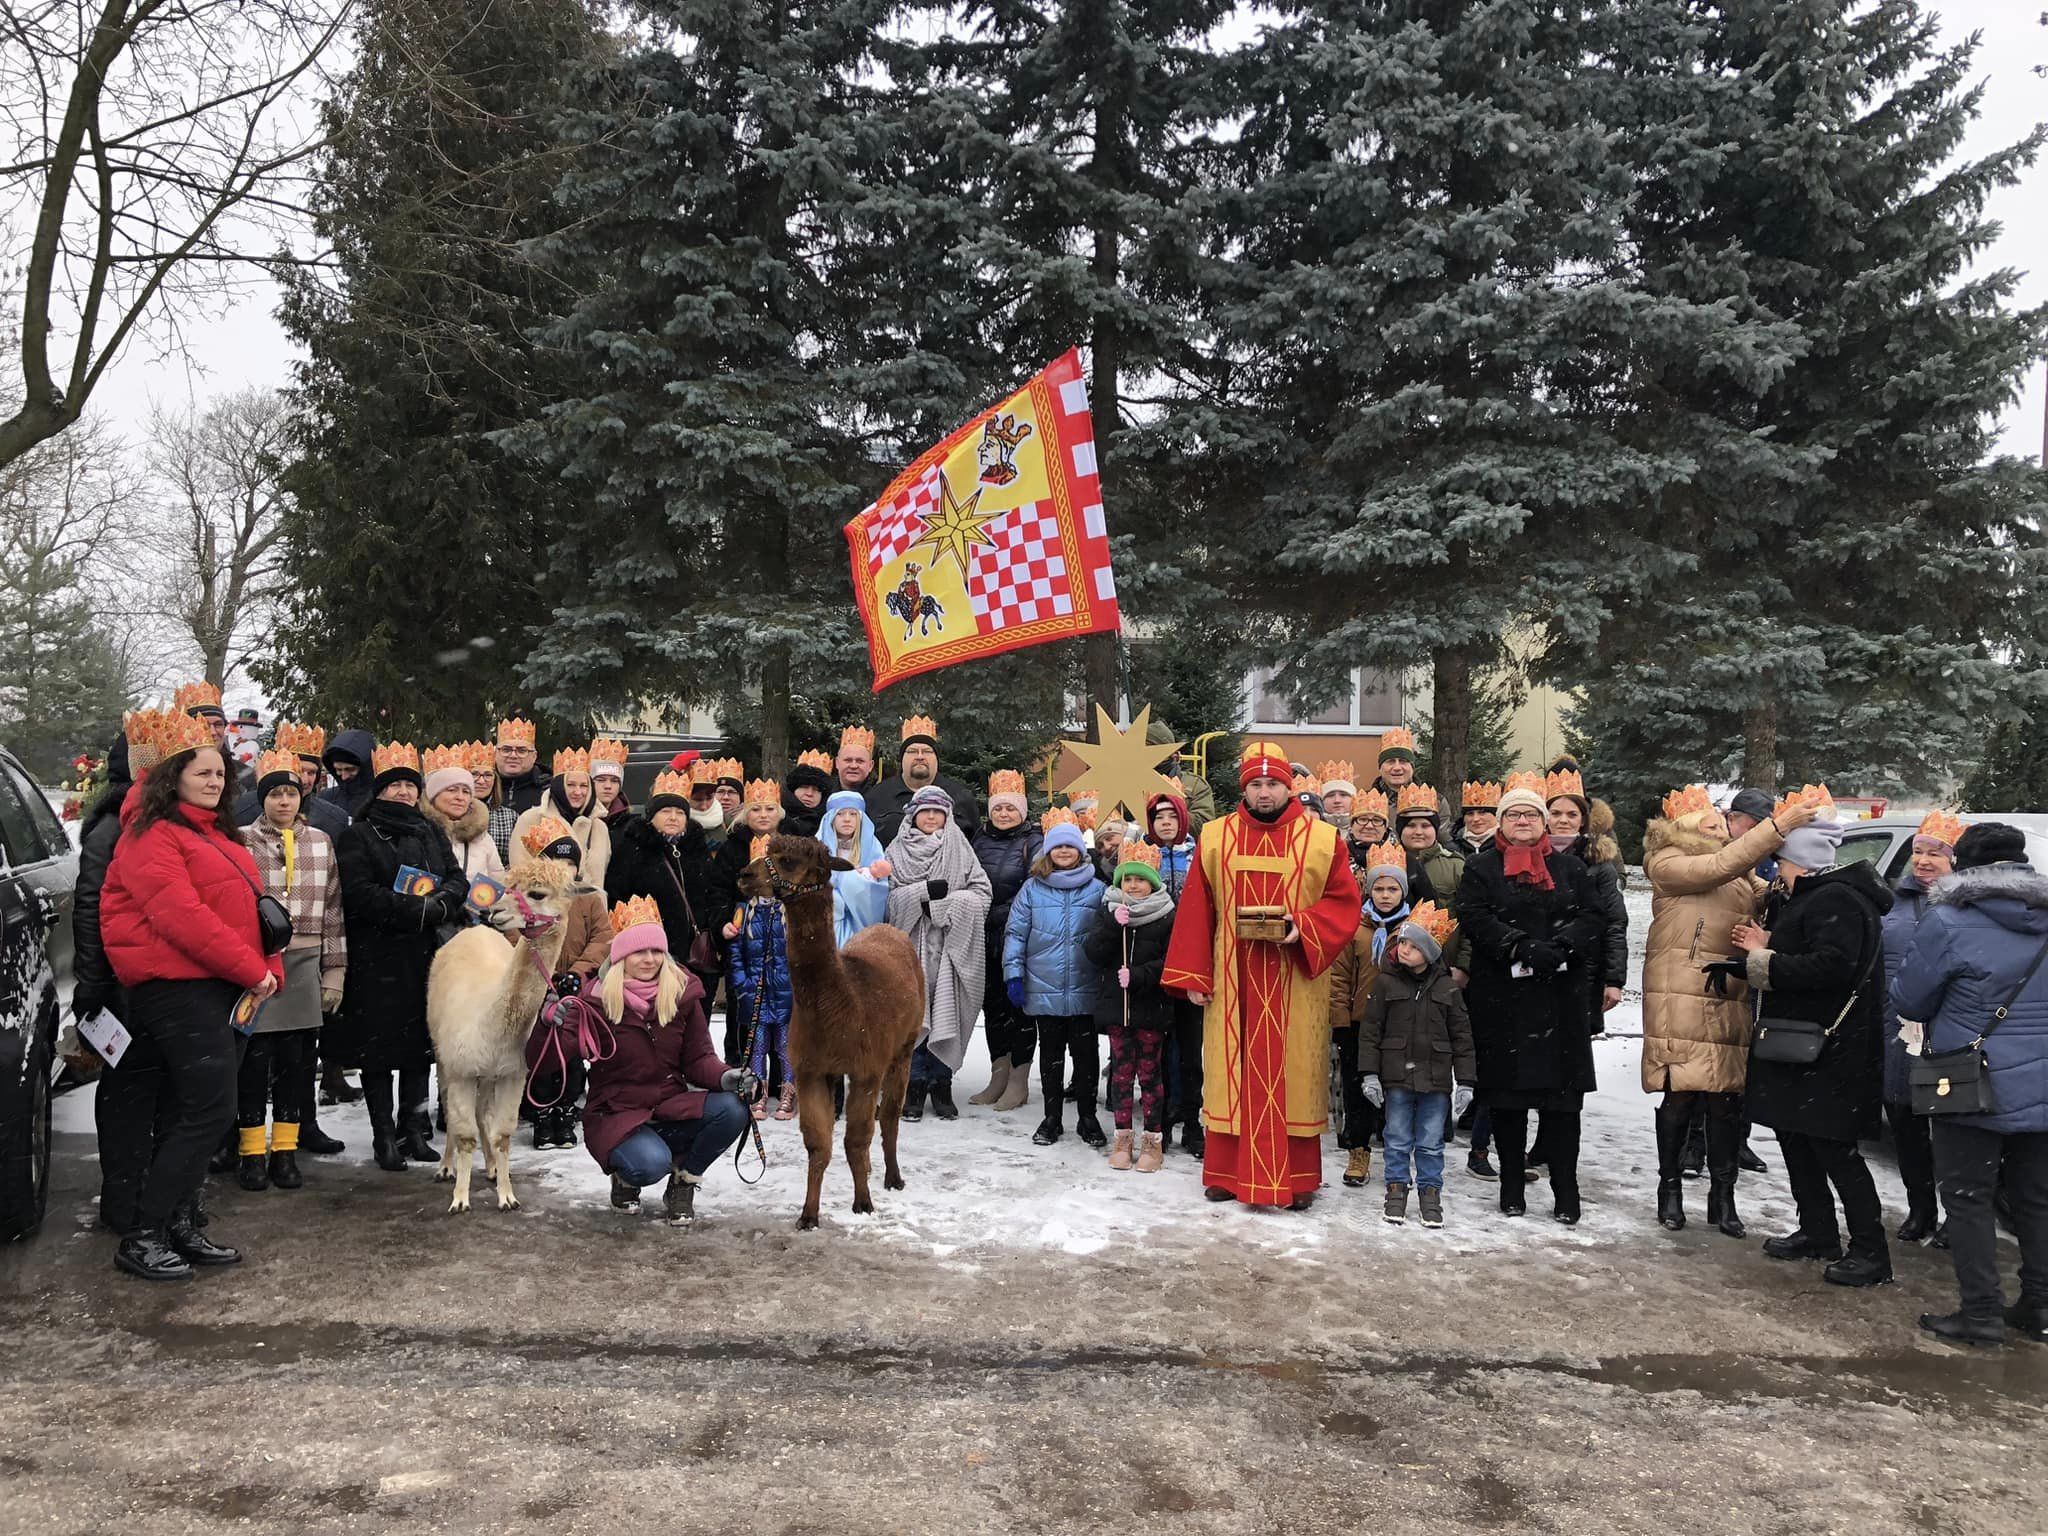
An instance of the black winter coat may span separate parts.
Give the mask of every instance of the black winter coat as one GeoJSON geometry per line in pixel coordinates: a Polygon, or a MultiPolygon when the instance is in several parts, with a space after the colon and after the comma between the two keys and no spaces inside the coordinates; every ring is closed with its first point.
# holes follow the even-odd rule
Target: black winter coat
{"type": "Polygon", "coordinates": [[[1456,897],[1460,932],[1469,940],[1470,980],[1466,998],[1477,1053],[1479,1096],[1487,1105],[1509,1109],[1579,1109],[1583,1095],[1596,1087],[1587,1004],[1589,975],[1598,972],[1604,924],[1587,866],[1569,854],[1549,853],[1545,859],[1554,887],[1548,891],[1506,877],[1503,853],[1489,846],[1468,863],[1456,897]],[[1548,955],[1536,954],[1537,975],[1516,978],[1510,971],[1515,962],[1529,962],[1531,944],[1552,946],[1567,962],[1567,970],[1557,972],[1548,955]]]}
{"type": "Polygon", "coordinates": [[[1574,842],[1571,852],[1586,865],[1603,925],[1596,963],[1587,967],[1588,1015],[1593,1033],[1604,1032],[1603,993],[1608,986],[1619,988],[1626,986],[1628,963],[1628,916],[1622,890],[1620,868],[1601,851],[1613,848],[1610,840],[1601,838],[1599,851],[1592,848],[1592,840],[1582,833],[1574,842]]]}
{"type": "MultiPolygon", "coordinates": [[[[913,791],[899,775],[881,782],[866,792],[868,815],[875,826],[878,839],[885,848],[893,842],[902,825],[913,791]]],[[[981,826],[980,810],[972,792],[961,782],[942,774],[935,779],[937,787],[944,789],[952,800],[955,808],[954,823],[971,843],[981,826]]]]}
{"type": "Polygon", "coordinates": [[[992,899],[985,925],[986,947],[991,960],[988,970],[988,990],[1000,994],[1004,987],[1000,960],[1011,907],[1042,850],[1043,840],[1040,829],[1027,820],[1006,831],[985,824],[971,838],[972,849],[991,882],[992,899]]]}
{"type": "MultiPolygon", "coordinates": [[[[323,791],[302,803],[303,816],[311,826],[327,834],[330,839],[337,839],[350,823],[351,818],[348,812],[328,798],[328,791],[323,791]]],[[[262,813],[262,801],[252,790],[237,801],[234,807],[234,820],[241,828],[253,825],[262,813]]]]}
{"type": "Polygon", "coordinates": [[[348,965],[341,1016],[340,1061],[374,1071],[424,1067],[432,1061],[426,1019],[428,974],[441,937],[427,910],[427,899],[393,889],[401,866],[410,865],[433,873],[461,892],[466,881],[447,837],[416,808],[377,799],[336,840],[348,941],[348,965]]]}
{"type": "Polygon", "coordinates": [[[635,813],[608,823],[613,848],[606,871],[605,890],[608,907],[639,895],[652,898],[660,910],[671,956],[681,963],[686,961],[699,926],[715,926],[709,876],[711,857],[703,828],[691,821],[675,844],[660,834],[643,815],[635,813]]]}
{"type": "Polygon", "coordinates": [[[121,829],[120,810],[132,786],[129,780],[111,778],[105,791],[89,810],[81,832],[73,911],[73,1009],[79,1019],[105,1009],[126,1021],[125,993],[114,974],[104,948],[100,928],[100,895],[121,829]]]}
{"type": "Polygon", "coordinates": [[[537,764],[525,774],[516,778],[500,776],[502,802],[521,815],[539,806],[552,777],[537,764]]]}
{"type": "Polygon", "coordinates": [[[1812,1066],[1799,1067],[1749,1058],[1746,1109],[1754,1123],[1839,1142],[1877,1136],[1881,1112],[1883,1033],[1887,1009],[1882,952],[1882,920],[1895,899],[1867,862],[1856,862],[1827,872],[1801,876],[1783,901],[1773,900],[1767,920],[1770,946],[1749,956],[1749,978],[1763,1016],[1802,1019],[1832,1027],[1853,993],[1856,999],[1812,1066]]]}
{"type": "Polygon", "coordinates": [[[1144,924],[1118,925],[1111,910],[1100,906],[1083,937],[1083,953],[1099,974],[1092,1009],[1097,1028],[1105,1031],[1125,1026],[1125,995],[1116,973],[1125,963],[1125,935],[1129,942],[1129,1022],[1132,1027],[1167,1032],[1173,1024],[1176,1000],[1161,988],[1166,953],[1174,924],[1171,912],[1144,924]]]}

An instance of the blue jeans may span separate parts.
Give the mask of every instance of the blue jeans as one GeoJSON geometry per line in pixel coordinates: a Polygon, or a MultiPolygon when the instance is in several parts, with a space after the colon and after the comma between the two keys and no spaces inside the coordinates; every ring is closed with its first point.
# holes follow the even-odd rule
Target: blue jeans
{"type": "Polygon", "coordinates": [[[1384,1171],[1387,1184],[1413,1184],[1419,1188],[1442,1188],[1444,1137],[1450,1102],[1447,1093],[1421,1093],[1401,1087],[1386,1088],[1384,1140],[1384,1171]],[[1414,1178],[1410,1179],[1412,1153],[1414,1178]]]}
{"type": "Polygon", "coordinates": [[[950,1086],[954,1075],[953,1071],[931,1052],[926,1045],[921,1043],[915,1049],[911,1063],[909,1081],[914,1084],[950,1086]]]}
{"type": "Polygon", "coordinates": [[[707,1095],[702,1118],[690,1121],[649,1121],[637,1129],[612,1151],[608,1170],[635,1187],[647,1187],[667,1178],[675,1166],[700,1178],[725,1150],[733,1145],[748,1125],[748,1112],[736,1095],[716,1091],[707,1095]]]}

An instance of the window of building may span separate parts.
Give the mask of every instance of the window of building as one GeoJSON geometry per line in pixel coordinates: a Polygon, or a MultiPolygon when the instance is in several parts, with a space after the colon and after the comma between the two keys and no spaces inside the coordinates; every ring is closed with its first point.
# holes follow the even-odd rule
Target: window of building
{"type": "Polygon", "coordinates": [[[1331,732],[1377,733],[1402,723],[1399,675],[1392,671],[1374,668],[1353,669],[1349,690],[1329,706],[1304,718],[1298,717],[1283,691],[1274,685],[1273,668],[1256,668],[1248,683],[1252,724],[1331,732]]]}

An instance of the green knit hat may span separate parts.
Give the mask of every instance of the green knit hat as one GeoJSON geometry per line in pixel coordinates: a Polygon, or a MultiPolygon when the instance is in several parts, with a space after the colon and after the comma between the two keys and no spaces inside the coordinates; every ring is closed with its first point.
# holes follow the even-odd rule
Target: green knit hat
{"type": "Polygon", "coordinates": [[[1126,841],[1122,859],[1114,871],[1114,877],[1119,886],[1124,879],[1135,875],[1148,881],[1155,890],[1164,888],[1159,866],[1160,853],[1157,848],[1142,840],[1126,841]]]}

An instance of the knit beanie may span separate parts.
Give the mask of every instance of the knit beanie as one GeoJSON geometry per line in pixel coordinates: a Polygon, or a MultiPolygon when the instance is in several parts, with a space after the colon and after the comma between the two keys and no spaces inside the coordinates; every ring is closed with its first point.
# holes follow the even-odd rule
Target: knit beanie
{"type": "Polygon", "coordinates": [[[1147,880],[1155,891],[1163,889],[1163,880],[1157,865],[1142,858],[1127,858],[1118,864],[1113,871],[1114,882],[1120,886],[1124,879],[1134,876],[1147,880]]]}
{"type": "Polygon", "coordinates": [[[1761,789],[1743,788],[1738,791],[1728,805],[1727,813],[1747,815],[1759,822],[1771,819],[1774,811],[1774,803],[1770,795],[1761,789]]]}
{"type": "Polygon", "coordinates": [[[1411,920],[1403,922],[1397,931],[1397,940],[1411,944],[1425,955],[1427,960],[1433,964],[1441,958],[1443,948],[1425,926],[1411,920]]]}
{"type": "Polygon", "coordinates": [[[609,948],[609,958],[614,964],[633,953],[651,951],[668,952],[666,931],[660,919],[658,905],[649,897],[635,897],[614,907],[609,916],[614,935],[609,948]]]}
{"type": "Polygon", "coordinates": [[[1959,870],[1999,863],[2029,863],[2024,833],[2019,829],[2005,823],[1985,822],[1970,826],[1962,835],[1955,848],[1955,867],[1959,870]]]}
{"type": "Polygon", "coordinates": [[[1085,837],[1079,826],[1073,822],[1055,823],[1044,835],[1043,848],[1048,853],[1059,847],[1069,847],[1085,855],[1086,851],[1085,837]]]}
{"type": "Polygon", "coordinates": [[[1366,897],[1370,899],[1370,888],[1377,879],[1384,877],[1393,878],[1400,887],[1404,900],[1410,895],[1410,880],[1406,866],[1387,861],[1375,863],[1367,869],[1365,883],[1366,897]]]}
{"type": "Polygon", "coordinates": [[[296,771],[283,769],[273,769],[260,777],[257,783],[257,797],[259,802],[270,794],[274,789],[289,787],[303,792],[303,788],[296,771]]]}
{"type": "Polygon", "coordinates": [[[1778,855],[1781,861],[1790,863],[1804,870],[1820,870],[1832,867],[1837,849],[1844,835],[1843,827],[1829,822],[1815,822],[1787,834],[1778,855]]]}
{"type": "Polygon", "coordinates": [[[946,814],[949,824],[954,820],[955,810],[950,794],[935,784],[924,786],[913,793],[905,812],[905,818],[914,824],[916,816],[927,810],[941,810],[946,814]]]}
{"type": "Polygon", "coordinates": [[[446,790],[457,786],[473,790],[473,778],[466,767],[457,765],[439,768],[424,777],[424,796],[429,803],[446,790]]]}

